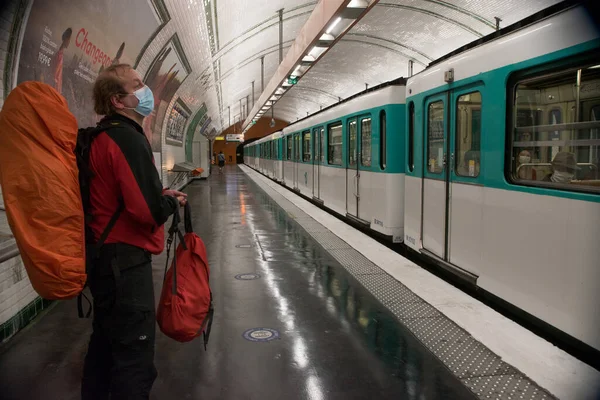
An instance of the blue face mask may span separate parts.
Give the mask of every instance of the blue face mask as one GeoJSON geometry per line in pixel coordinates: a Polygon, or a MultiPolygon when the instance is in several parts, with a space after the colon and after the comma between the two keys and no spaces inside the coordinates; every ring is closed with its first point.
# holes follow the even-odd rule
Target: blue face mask
{"type": "Polygon", "coordinates": [[[154,106],[154,97],[152,92],[150,88],[145,85],[145,86],[135,91],[133,94],[138,100],[138,104],[133,110],[139,114],[145,117],[149,116],[153,110],[154,106]]]}

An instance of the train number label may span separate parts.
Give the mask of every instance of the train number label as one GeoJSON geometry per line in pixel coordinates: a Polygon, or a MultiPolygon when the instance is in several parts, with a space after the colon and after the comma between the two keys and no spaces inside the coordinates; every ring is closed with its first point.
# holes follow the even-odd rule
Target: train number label
{"type": "Polygon", "coordinates": [[[373,222],[374,224],[379,225],[383,227],[384,225],[383,221],[377,220],[379,219],[374,219],[373,222]]]}
{"type": "Polygon", "coordinates": [[[412,244],[412,245],[416,245],[416,241],[415,238],[413,238],[408,235],[405,236],[405,241],[412,244]]]}

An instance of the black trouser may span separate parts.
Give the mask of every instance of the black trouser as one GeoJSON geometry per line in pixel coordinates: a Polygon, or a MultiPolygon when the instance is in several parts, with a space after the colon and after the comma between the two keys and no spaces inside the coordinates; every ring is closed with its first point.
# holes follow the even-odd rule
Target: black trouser
{"type": "Polygon", "coordinates": [[[110,244],[104,246],[89,275],[89,280],[94,306],[93,331],[85,360],[82,384],[82,400],[110,399],[115,400],[125,399],[129,400],[148,399],[150,391],[157,374],[154,364],[155,318],[154,292],[150,254],[139,248],[121,244],[110,244]]]}

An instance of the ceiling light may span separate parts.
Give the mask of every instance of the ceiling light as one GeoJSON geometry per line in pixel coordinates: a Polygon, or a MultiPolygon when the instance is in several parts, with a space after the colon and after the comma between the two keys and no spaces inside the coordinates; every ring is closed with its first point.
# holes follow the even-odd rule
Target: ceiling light
{"type": "Polygon", "coordinates": [[[315,60],[318,59],[319,56],[324,53],[327,48],[326,47],[314,46],[311,50],[308,55],[313,57],[315,60]]]}
{"type": "Polygon", "coordinates": [[[297,66],[294,71],[291,75],[292,75],[297,77],[302,75],[301,70],[300,72],[301,66],[302,65],[297,65],[297,66]]]}
{"type": "Polygon", "coordinates": [[[338,17],[329,27],[326,32],[327,34],[331,34],[332,31],[341,20],[341,17],[338,17]]]}
{"type": "Polygon", "coordinates": [[[351,0],[349,4],[348,3],[347,8],[364,8],[368,7],[369,3],[364,0],[351,0]]]}

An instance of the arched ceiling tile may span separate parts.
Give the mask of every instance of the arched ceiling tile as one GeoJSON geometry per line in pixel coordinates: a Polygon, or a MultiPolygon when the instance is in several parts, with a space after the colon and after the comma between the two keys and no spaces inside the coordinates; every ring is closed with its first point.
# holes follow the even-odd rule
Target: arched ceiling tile
{"type": "MultiPolygon", "coordinates": [[[[278,50],[279,38],[279,27],[275,25],[257,33],[245,40],[239,45],[224,53],[220,57],[220,61],[223,69],[227,69],[240,63],[254,55],[262,52],[265,48],[274,47],[278,50]]],[[[293,41],[299,31],[306,22],[308,15],[306,15],[284,22],[284,41],[293,41]]],[[[279,63],[278,54],[276,50],[275,57],[279,63]]]]}
{"type": "Polygon", "coordinates": [[[284,8],[284,18],[290,15],[296,15],[303,12],[311,12],[317,2],[308,0],[216,0],[203,0],[209,2],[216,1],[217,20],[218,26],[220,47],[224,46],[228,43],[234,41],[237,37],[242,36],[249,30],[260,24],[269,25],[278,21],[278,10],[284,8]]]}

